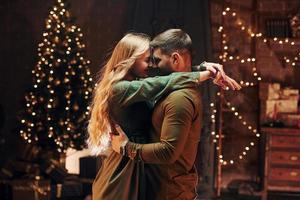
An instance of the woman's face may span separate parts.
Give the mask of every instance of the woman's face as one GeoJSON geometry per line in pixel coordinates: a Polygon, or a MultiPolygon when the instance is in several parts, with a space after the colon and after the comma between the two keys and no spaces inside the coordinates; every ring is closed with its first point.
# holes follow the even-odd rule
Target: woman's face
{"type": "Polygon", "coordinates": [[[133,76],[140,78],[146,78],[148,75],[148,68],[150,57],[150,50],[148,50],[138,58],[136,60],[134,64],[133,63],[132,72],[133,76]]]}

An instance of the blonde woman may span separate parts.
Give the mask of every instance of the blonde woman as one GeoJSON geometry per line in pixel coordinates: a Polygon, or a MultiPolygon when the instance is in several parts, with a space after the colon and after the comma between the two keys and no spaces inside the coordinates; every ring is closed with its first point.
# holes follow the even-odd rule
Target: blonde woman
{"type": "Polygon", "coordinates": [[[111,150],[110,141],[110,133],[116,133],[115,126],[117,123],[124,131],[130,140],[137,143],[147,143],[148,133],[151,126],[151,107],[155,101],[164,95],[174,90],[189,87],[197,87],[199,83],[209,78],[211,73],[206,71],[202,72],[176,73],[166,76],[147,78],[147,71],[150,57],[149,44],[150,40],[147,35],[135,33],[128,33],[118,43],[114,49],[111,56],[103,68],[102,75],[98,82],[94,92],[94,96],[91,107],[92,107],[88,128],[89,136],[89,144],[94,154],[99,155],[104,155],[102,165],[93,183],[93,200],[141,200],[145,199],[145,191],[146,187],[144,178],[144,163],[133,160],[111,150]],[[136,78],[146,78],[141,80],[136,80],[136,78]]]}

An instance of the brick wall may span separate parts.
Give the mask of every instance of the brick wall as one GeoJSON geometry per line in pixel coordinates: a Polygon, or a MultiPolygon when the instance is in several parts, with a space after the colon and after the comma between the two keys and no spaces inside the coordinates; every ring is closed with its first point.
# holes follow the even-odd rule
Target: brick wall
{"type": "MultiPolygon", "coordinates": [[[[238,27],[236,19],[238,18],[245,26],[262,33],[265,35],[266,31],[265,28],[266,20],[274,18],[284,18],[293,14],[300,11],[300,0],[251,0],[247,1],[227,0],[223,6],[222,1],[212,0],[211,5],[212,41],[215,61],[222,62],[219,58],[222,47],[222,39],[221,35],[218,31],[218,27],[222,24],[224,32],[227,36],[229,51],[231,55],[243,58],[251,57],[255,57],[256,61],[256,65],[249,63],[241,63],[240,60],[228,60],[223,64],[226,72],[237,80],[247,81],[257,83],[256,79],[253,75],[253,67],[255,66],[259,74],[264,82],[279,82],[286,86],[287,85],[300,88],[299,77],[300,66],[288,67],[283,64],[283,57],[288,56],[290,57],[300,52],[300,39],[296,39],[295,44],[291,45],[287,43],[280,44],[272,39],[265,43],[262,38],[253,40],[238,27]],[[222,9],[228,6],[237,13],[236,18],[227,16],[222,19],[222,9]]],[[[241,125],[241,121],[234,117],[233,112],[223,112],[222,116],[224,121],[223,128],[224,139],[223,142],[223,155],[226,161],[232,159],[238,156],[251,141],[255,141],[256,145],[249,151],[245,159],[234,165],[228,165],[223,167],[222,182],[222,187],[227,187],[231,181],[237,179],[250,180],[259,182],[262,169],[260,166],[260,159],[258,139],[245,126],[241,125]]],[[[249,124],[258,129],[258,116],[259,112],[258,89],[257,85],[253,87],[245,87],[239,92],[225,92],[225,98],[235,106],[239,112],[249,124]]]]}

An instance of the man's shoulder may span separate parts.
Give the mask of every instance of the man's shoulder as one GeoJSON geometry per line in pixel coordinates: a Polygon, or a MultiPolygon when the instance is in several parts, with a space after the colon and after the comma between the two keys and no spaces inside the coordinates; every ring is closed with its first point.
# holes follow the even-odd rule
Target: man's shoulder
{"type": "Polygon", "coordinates": [[[180,98],[184,97],[189,98],[197,98],[197,99],[201,97],[201,93],[199,88],[185,88],[177,90],[176,90],[170,93],[166,98],[180,98]]]}
{"type": "Polygon", "coordinates": [[[192,103],[193,105],[197,105],[201,104],[201,93],[199,89],[197,88],[183,88],[185,89],[176,90],[167,95],[163,100],[164,103],[167,104],[178,105],[179,107],[189,103],[192,103]]]}

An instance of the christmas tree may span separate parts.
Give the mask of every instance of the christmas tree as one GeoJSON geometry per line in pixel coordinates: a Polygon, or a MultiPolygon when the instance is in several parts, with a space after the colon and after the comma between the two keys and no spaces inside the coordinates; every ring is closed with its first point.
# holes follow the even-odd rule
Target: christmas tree
{"type": "Polygon", "coordinates": [[[37,145],[44,149],[59,152],[65,152],[67,148],[82,149],[84,146],[86,137],[84,133],[86,121],[89,114],[89,102],[93,88],[91,74],[88,66],[90,63],[85,57],[84,45],[82,39],[83,35],[80,28],[74,24],[74,18],[70,15],[69,6],[64,0],[55,0],[55,4],[52,8],[46,21],[46,28],[43,34],[42,42],[38,46],[38,61],[32,73],[33,77],[32,79],[33,83],[32,87],[25,96],[26,105],[20,116],[20,127],[19,131],[21,135],[28,143],[32,143],[37,145]]]}

